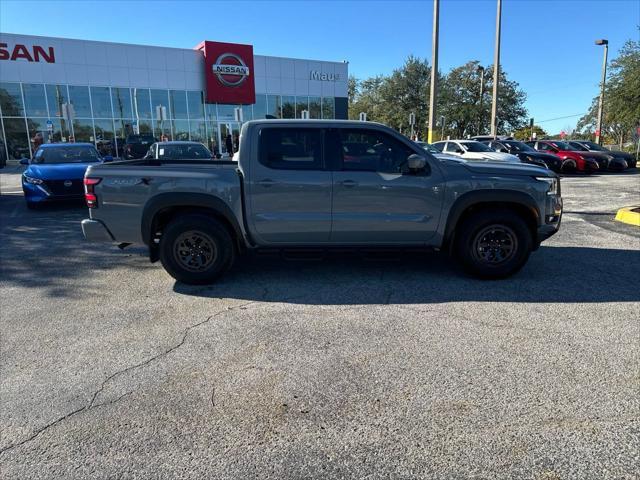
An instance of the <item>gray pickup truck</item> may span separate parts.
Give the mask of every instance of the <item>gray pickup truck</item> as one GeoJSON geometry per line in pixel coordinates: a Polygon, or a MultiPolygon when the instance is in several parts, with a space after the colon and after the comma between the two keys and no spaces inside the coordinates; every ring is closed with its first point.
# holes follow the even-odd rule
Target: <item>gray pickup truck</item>
{"type": "Polygon", "coordinates": [[[558,231],[562,212],[559,180],[553,172],[537,166],[436,158],[387,126],[370,122],[323,120],[258,120],[243,124],[237,161],[141,159],[90,166],[85,177],[85,194],[91,218],[81,221],[86,240],[147,244],[151,261],[160,260],[168,273],[178,280],[190,284],[209,283],[229,268],[238,254],[253,249],[305,249],[404,247],[449,251],[471,273],[484,278],[504,278],[519,270],[542,241],[558,231]]]}

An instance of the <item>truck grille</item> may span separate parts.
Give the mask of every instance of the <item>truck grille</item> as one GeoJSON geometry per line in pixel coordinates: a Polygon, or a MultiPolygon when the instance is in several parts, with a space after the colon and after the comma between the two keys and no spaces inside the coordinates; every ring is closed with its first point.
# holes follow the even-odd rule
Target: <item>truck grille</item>
{"type": "Polygon", "coordinates": [[[49,191],[54,195],[62,195],[60,196],[75,195],[81,196],[84,194],[83,179],[74,179],[72,180],[48,180],[44,181],[45,184],[49,191]],[[65,186],[65,182],[71,182],[71,186],[65,186]]]}

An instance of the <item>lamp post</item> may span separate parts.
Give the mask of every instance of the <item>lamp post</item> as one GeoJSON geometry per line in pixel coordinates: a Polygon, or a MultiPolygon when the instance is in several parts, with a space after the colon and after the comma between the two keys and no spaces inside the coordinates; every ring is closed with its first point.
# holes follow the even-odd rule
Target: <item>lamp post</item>
{"type": "Polygon", "coordinates": [[[596,134],[596,143],[600,145],[602,137],[602,130],[603,108],[605,88],[606,76],[606,71],[608,52],[608,40],[604,39],[599,39],[595,41],[595,45],[604,45],[604,54],[602,67],[601,88],[599,103],[597,123],[596,134]]]}
{"type": "Polygon", "coordinates": [[[491,135],[495,137],[497,134],[497,113],[498,91],[499,78],[500,58],[501,19],[501,14],[502,0],[497,0],[496,25],[495,47],[494,56],[493,88],[492,110],[491,117],[491,135]]]}
{"type": "Polygon", "coordinates": [[[438,61],[439,17],[439,0],[433,0],[433,18],[432,41],[432,59],[430,89],[429,109],[428,128],[429,128],[427,141],[432,144],[433,138],[433,126],[435,126],[436,111],[438,61]]]}
{"type": "Polygon", "coordinates": [[[480,76],[480,87],[479,110],[479,118],[478,135],[482,135],[483,106],[484,82],[484,78],[485,68],[480,65],[477,67],[477,71],[480,76]]]}

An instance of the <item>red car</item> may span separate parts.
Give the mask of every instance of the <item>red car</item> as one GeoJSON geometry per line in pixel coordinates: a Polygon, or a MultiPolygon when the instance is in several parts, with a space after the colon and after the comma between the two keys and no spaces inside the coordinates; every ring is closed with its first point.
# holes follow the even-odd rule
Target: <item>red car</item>
{"type": "Polygon", "coordinates": [[[528,145],[539,151],[555,154],[563,160],[561,171],[566,172],[576,171],[586,173],[592,173],[599,170],[599,164],[594,156],[587,152],[578,152],[566,142],[553,140],[542,140],[540,141],[534,141],[526,142],[528,145]]]}

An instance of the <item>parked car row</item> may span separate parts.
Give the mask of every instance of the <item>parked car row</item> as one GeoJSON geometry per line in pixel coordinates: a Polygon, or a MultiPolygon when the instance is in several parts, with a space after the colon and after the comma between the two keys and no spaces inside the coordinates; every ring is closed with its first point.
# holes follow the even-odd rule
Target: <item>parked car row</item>
{"type": "Polygon", "coordinates": [[[485,137],[467,140],[451,140],[436,142],[430,145],[425,142],[418,142],[421,146],[438,154],[454,156],[473,161],[491,161],[532,164],[547,168],[557,173],[569,173],[573,172],[592,173],[599,171],[622,171],[628,168],[636,168],[637,160],[630,154],[618,151],[612,151],[593,142],[580,141],[539,140],[527,142],[521,142],[508,137],[485,137]]]}
{"type": "MultiPolygon", "coordinates": [[[[32,159],[24,158],[19,162],[27,167],[22,175],[22,185],[27,207],[33,209],[45,203],[60,201],[84,199],[85,191],[83,181],[87,168],[98,163],[114,161],[111,155],[102,155],[92,143],[52,143],[39,146],[32,159]]],[[[129,151],[138,158],[161,160],[211,160],[215,157],[203,144],[196,142],[173,141],[169,142],[152,142],[153,137],[138,136],[129,143],[132,147],[129,151]],[[145,151],[138,157],[142,148],[137,145],[145,145],[145,151]]]]}

